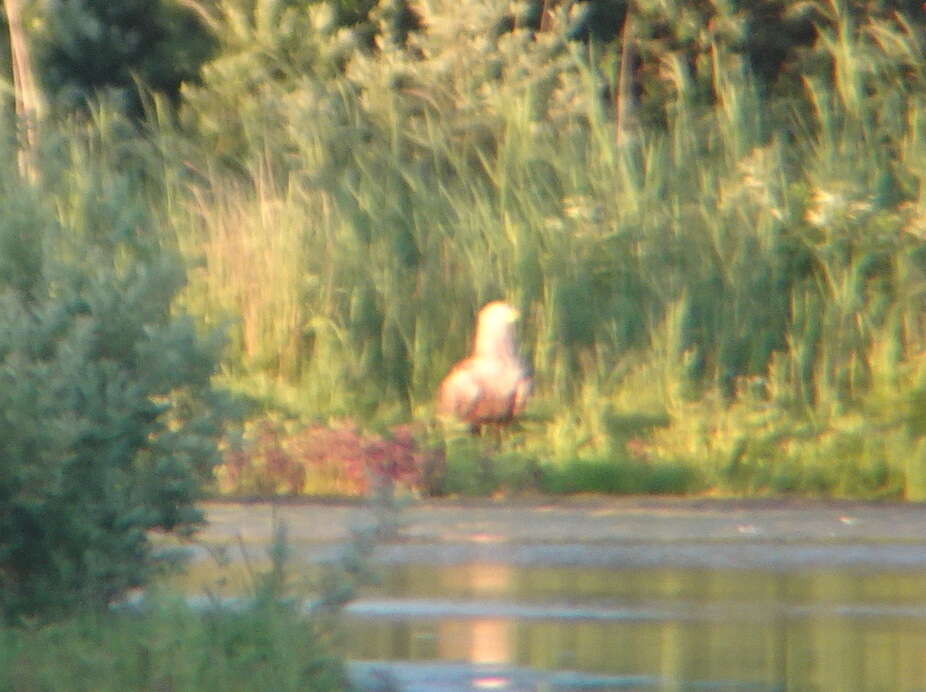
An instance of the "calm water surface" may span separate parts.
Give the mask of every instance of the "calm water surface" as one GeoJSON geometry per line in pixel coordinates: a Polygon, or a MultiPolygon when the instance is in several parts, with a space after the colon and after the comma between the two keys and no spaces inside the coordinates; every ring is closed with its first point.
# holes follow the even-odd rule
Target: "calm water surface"
{"type": "Polygon", "coordinates": [[[381,585],[348,607],[349,657],[369,661],[444,662],[520,666],[541,670],[567,670],[625,679],[629,688],[825,690],[926,690],[926,574],[921,572],[881,573],[870,570],[817,570],[798,573],[731,570],[660,569],[524,568],[493,564],[471,564],[442,567],[407,565],[387,568],[381,585]]]}
{"type": "MultiPolygon", "coordinates": [[[[372,561],[381,578],[378,586],[364,589],[345,609],[343,647],[363,690],[421,692],[493,689],[509,692],[564,692],[568,690],[770,690],[926,692],[926,505],[809,504],[632,500],[558,505],[420,504],[406,509],[399,535],[376,546],[372,561]]],[[[274,515],[287,524],[291,559],[286,564],[299,593],[318,583],[320,564],[342,557],[359,507],[317,504],[285,506],[221,504],[209,507],[209,526],[179,587],[192,595],[241,596],[265,564],[274,515]]]]}

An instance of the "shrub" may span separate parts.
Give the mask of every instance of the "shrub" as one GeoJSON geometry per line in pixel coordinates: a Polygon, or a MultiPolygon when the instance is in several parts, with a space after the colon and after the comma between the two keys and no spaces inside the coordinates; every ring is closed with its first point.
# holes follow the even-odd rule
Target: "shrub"
{"type": "Polygon", "coordinates": [[[210,386],[221,340],[199,336],[192,320],[172,313],[171,302],[183,283],[182,263],[156,243],[152,221],[128,177],[94,159],[76,138],[59,170],[47,170],[44,202],[19,184],[12,170],[0,171],[0,196],[4,210],[0,231],[0,617],[55,616],[81,606],[102,606],[147,579],[163,561],[153,552],[147,533],[152,530],[183,533],[193,530],[202,517],[193,504],[216,458],[214,439],[219,431],[225,399],[210,386]]]}
{"type": "Polygon", "coordinates": [[[35,628],[0,627],[0,688],[18,690],[41,689],[146,690],[342,690],[348,687],[343,665],[332,655],[322,628],[305,614],[272,602],[260,602],[240,611],[225,609],[204,613],[165,598],[140,612],[121,612],[102,615],[82,614],[62,622],[35,628]]]}

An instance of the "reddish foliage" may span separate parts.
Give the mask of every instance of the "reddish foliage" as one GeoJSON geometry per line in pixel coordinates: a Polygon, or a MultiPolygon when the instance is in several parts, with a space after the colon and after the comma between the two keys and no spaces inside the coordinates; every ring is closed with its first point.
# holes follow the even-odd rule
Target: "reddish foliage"
{"type": "Polygon", "coordinates": [[[423,448],[415,436],[413,427],[409,425],[395,426],[385,436],[365,433],[349,420],[335,425],[314,424],[288,434],[278,425],[264,420],[240,448],[227,450],[219,474],[222,491],[238,494],[255,493],[263,495],[279,492],[298,494],[304,492],[309,478],[322,479],[321,485],[330,485],[329,490],[351,494],[364,494],[383,483],[397,484],[416,489],[443,460],[442,452],[423,448]]]}
{"type": "Polygon", "coordinates": [[[626,442],[625,447],[630,456],[638,460],[647,461],[650,459],[650,446],[648,442],[640,438],[632,438],[626,442]]]}

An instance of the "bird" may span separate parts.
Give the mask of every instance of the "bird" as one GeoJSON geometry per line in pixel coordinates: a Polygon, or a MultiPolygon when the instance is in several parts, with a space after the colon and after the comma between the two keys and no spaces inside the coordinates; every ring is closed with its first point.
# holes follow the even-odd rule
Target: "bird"
{"type": "Polygon", "coordinates": [[[532,390],[532,378],[526,365],[519,355],[516,340],[515,325],[521,316],[516,309],[504,301],[494,301],[485,305],[478,314],[472,353],[465,359],[454,365],[440,384],[437,405],[439,415],[468,423],[472,433],[479,433],[486,424],[507,424],[522,413],[532,390]]]}

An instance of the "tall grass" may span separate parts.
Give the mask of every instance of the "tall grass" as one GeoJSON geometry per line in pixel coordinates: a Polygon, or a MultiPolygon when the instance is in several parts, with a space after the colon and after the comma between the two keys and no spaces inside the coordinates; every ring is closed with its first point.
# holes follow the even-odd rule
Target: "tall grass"
{"type": "Polygon", "coordinates": [[[354,594],[354,588],[367,579],[368,558],[378,531],[389,530],[392,507],[377,505],[381,515],[375,526],[356,532],[342,559],[326,568],[310,608],[303,594],[307,579],[293,579],[285,525],[275,520],[266,566],[255,571],[242,542],[243,576],[237,580],[224,551],[217,548],[216,556],[225,558],[209,568],[210,579],[204,595],[191,594],[171,583],[150,587],[136,602],[123,602],[104,609],[84,609],[53,621],[39,620],[0,625],[0,685],[4,689],[78,689],[123,690],[173,689],[222,690],[276,689],[281,690],[341,690],[350,688],[342,661],[335,657],[341,647],[336,613],[354,594]]]}
{"type": "Polygon", "coordinates": [[[487,300],[504,296],[524,309],[523,339],[537,372],[537,397],[522,431],[507,440],[508,449],[546,463],[608,459],[617,464],[686,464],[696,471],[697,485],[744,493],[790,490],[844,494],[918,496],[922,489],[920,403],[923,381],[924,197],[922,32],[902,18],[853,23],[841,2],[822,3],[821,36],[799,90],[784,96],[760,89],[740,59],[714,44],[707,64],[710,83],[697,85],[681,54],[664,54],[659,67],[666,98],[664,123],[645,123],[619,146],[611,107],[600,96],[615,85],[603,68],[619,60],[563,41],[565,18],[542,34],[497,30],[507,3],[473,0],[466,3],[420,2],[426,30],[403,44],[383,41],[375,54],[345,50],[351,39],[314,16],[311,57],[274,50],[242,62],[241,73],[264,75],[257,88],[236,88],[225,63],[187,94],[182,129],[161,120],[159,134],[169,166],[192,171],[165,184],[167,222],[196,264],[185,301],[209,320],[232,319],[234,344],[225,380],[303,417],[350,415],[374,422],[430,418],[432,394],[441,376],[466,351],[474,312],[487,300]],[[321,55],[341,61],[342,71],[292,70],[321,55]],[[226,113],[227,127],[215,131],[216,113],[226,113]]]}
{"type": "Polygon", "coordinates": [[[76,617],[60,623],[33,628],[0,627],[0,685],[10,690],[53,689],[136,690],[161,689],[235,690],[265,689],[288,690],[342,690],[348,687],[341,664],[328,653],[325,641],[314,624],[280,606],[264,605],[239,613],[221,611],[211,614],[197,613],[185,604],[167,602],[140,614],[126,613],[76,617]]]}

